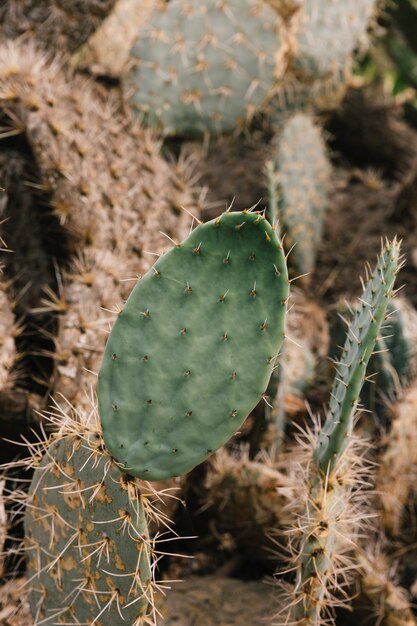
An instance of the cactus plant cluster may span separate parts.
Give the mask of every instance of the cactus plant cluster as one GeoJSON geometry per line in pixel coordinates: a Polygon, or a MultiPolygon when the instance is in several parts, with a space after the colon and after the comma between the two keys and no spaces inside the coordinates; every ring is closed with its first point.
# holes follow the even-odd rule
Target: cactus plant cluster
{"type": "MultiPolygon", "coordinates": [[[[391,232],[356,304],[342,312],[348,323],[328,368],[329,320],[339,294],[332,291],[335,273],[321,237],[334,218],[334,198],[329,190],[344,160],[327,149],[326,117],[338,104],[351,74],[354,51],[365,44],[375,0],[169,0],[80,2],[5,0],[0,15],[0,175],[0,249],[6,232],[12,253],[0,252],[7,278],[0,283],[0,425],[15,414],[19,388],[19,344],[35,367],[25,378],[27,402],[20,412],[27,426],[19,444],[9,449],[0,476],[0,567],[5,578],[22,576],[20,608],[6,609],[11,587],[0,583],[0,619],[8,626],[75,625],[156,626],[166,613],[162,599],[170,580],[197,574],[207,587],[202,594],[193,578],[179,597],[180,614],[167,615],[168,623],[199,623],[198,612],[222,596],[228,609],[215,611],[216,624],[243,623],[248,614],[217,590],[226,574],[247,578],[275,573],[276,624],[315,626],[339,622],[339,609],[353,610],[353,621],[381,626],[416,626],[413,608],[406,591],[414,566],[400,564],[396,576],[394,546],[409,556],[415,491],[415,307],[395,292],[394,283],[402,265],[399,240],[391,232]],[[267,198],[243,211],[219,209],[220,201],[200,211],[205,195],[201,161],[209,145],[223,180],[238,191],[240,177],[262,181],[267,198]],[[240,141],[255,146],[265,162],[239,161],[237,179],[222,160],[221,147],[228,143],[235,161],[240,159],[240,141]],[[177,546],[182,534],[185,555],[197,557],[184,566],[177,546]],[[384,421],[369,399],[373,393],[384,406],[384,421]],[[190,159],[181,151],[183,139],[192,137],[190,159]],[[12,412],[3,402],[4,389],[14,403],[12,412]],[[19,328],[20,311],[31,325],[19,328]],[[370,421],[361,414],[361,405],[373,413],[370,421]],[[300,289],[290,291],[290,283],[299,278],[300,289]],[[363,432],[376,439],[372,449],[363,432]]],[[[354,271],[345,292],[350,303],[359,283],[354,271]]],[[[230,577],[224,589],[244,589],[230,577]]],[[[3,437],[0,450],[12,444],[3,437]]],[[[350,181],[360,175],[350,168],[350,181]]]]}
{"type": "Polygon", "coordinates": [[[99,410],[104,440],[97,420],[90,426],[78,416],[67,415],[61,428],[50,440],[34,447],[29,465],[35,472],[26,501],[25,523],[30,605],[34,623],[66,623],[70,620],[100,624],[121,619],[139,625],[152,619],[156,553],[147,527],[153,504],[149,500],[150,485],[133,476],[155,481],[188,471],[223,444],[262,397],[283,339],[288,286],[284,253],[276,234],[261,213],[225,213],[210,223],[198,226],[187,239],[162,257],[136,286],[110,336],[99,377],[99,410]],[[259,375],[245,379],[237,356],[250,350],[259,375]],[[211,386],[205,382],[206,364],[226,345],[227,355],[223,354],[211,386]],[[177,354],[180,373],[164,367],[169,358],[167,351],[177,354]],[[217,307],[222,307],[212,333],[205,314],[215,319],[217,307]],[[142,380],[143,398],[137,397],[135,380],[142,380]],[[218,408],[207,403],[219,394],[218,408]],[[165,401],[161,391],[165,386],[168,390],[165,401]],[[143,370],[150,365],[148,381],[143,370]],[[163,313],[170,310],[170,324],[163,313]],[[196,266],[187,272],[192,258],[196,266]],[[222,370],[222,363],[227,363],[227,373],[222,370]]]}

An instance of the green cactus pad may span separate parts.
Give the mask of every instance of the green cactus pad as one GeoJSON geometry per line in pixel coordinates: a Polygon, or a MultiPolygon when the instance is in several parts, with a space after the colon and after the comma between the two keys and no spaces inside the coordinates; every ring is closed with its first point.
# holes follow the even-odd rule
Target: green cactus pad
{"type": "Polygon", "coordinates": [[[297,52],[293,67],[306,80],[321,78],[329,74],[339,73],[349,64],[352,53],[365,36],[368,23],[375,5],[375,0],[322,0],[305,0],[300,14],[296,38],[297,52]]]}
{"type": "Polygon", "coordinates": [[[364,380],[368,362],[374,350],[381,324],[386,317],[388,304],[400,265],[399,256],[400,245],[395,239],[392,243],[388,243],[378,259],[377,266],[361,297],[348,331],[341,358],[337,365],[337,372],[332,390],[327,418],[320,434],[314,454],[314,461],[322,472],[332,471],[346,448],[353,428],[353,419],[364,380]]]}
{"type": "Polygon", "coordinates": [[[62,438],[50,445],[34,475],[25,516],[25,531],[28,562],[29,600],[34,624],[93,624],[97,626],[130,624],[136,626],[147,613],[152,594],[151,550],[144,510],[139,489],[133,478],[126,476],[103,450],[100,435],[85,437],[73,435],[62,438]]]}
{"type": "Polygon", "coordinates": [[[150,480],[159,480],[185,473],[201,462],[230,438],[263,396],[284,337],[284,324],[288,291],[288,281],[284,253],[274,230],[261,214],[246,212],[226,213],[215,220],[198,226],[186,240],[159,259],[153,268],[140,280],[129,298],[110,335],[99,375],[99,409],[105,443],[111,453],[131,474],[150,480]]]}
{"type": "Polygon", "coordinates": [[[291,253],[289,260],[298,274],[307,274],[313,270],[318,246],[321,240],[324,216],[327,206],[327,192],[330,164],[326,155],[325,145],[320,132],[308,115],[297,114],[288,120],[279,136],[275,160],[275,165],[278,173],[279,191],[278,213],[277,217],[286,236],[287,247],[291,247],[296,244],[291,253]]]}
{"type": "Polygon", "coordinates": [[[162,128],[166,134],[195,136],[207,131],[214,133],[227,132],[244,123],[264,103],[276,78],[281,78],[285,69],[287,49],[281,25],[281,19],[273,9],[259,0],[172,0],[167,6],[156,11],[132,48],[132,69],[126,74],[124,86],[134,110],[145,116],[148,124],[162,128]]]}

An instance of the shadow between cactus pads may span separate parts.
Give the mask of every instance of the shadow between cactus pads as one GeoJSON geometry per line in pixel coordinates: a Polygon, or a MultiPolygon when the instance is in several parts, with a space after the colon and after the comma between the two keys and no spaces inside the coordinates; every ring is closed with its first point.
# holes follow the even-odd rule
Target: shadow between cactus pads
{"type": "Polygon", "coordinates": [[[188,472],[226,442],[236,431],[264,394],[283,340],[289,286],[284,253],[275,231],[261,214],[247,212],[226,213],[208,223],[199,225],[186,240],[166,253],[137,284],[115,324],[108,340],[99,376],[98,395],[104,442],[111,454],[130,474],[149,480],[161,480],[188,472]]]}

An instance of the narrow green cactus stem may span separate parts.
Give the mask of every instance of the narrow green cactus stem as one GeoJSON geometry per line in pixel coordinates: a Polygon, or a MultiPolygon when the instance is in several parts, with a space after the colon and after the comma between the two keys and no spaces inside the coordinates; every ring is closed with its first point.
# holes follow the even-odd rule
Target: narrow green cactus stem
{"type": "Polygon", "coordinates": [[[341,358],[337,365],[337,373],[332,390],[328,414],[317,444],[313,458],[318,468],[324,473],[332,472],[345,449],[353,427],[353,421],[368,362],[373,352],[381,324],[385,319],[389,300],[393,294],[392,290],[400,265],[399,255],[400,245],[395,239],[387,244],[378,259],[377,266],[365,289],[349,329],[341,358]]]}

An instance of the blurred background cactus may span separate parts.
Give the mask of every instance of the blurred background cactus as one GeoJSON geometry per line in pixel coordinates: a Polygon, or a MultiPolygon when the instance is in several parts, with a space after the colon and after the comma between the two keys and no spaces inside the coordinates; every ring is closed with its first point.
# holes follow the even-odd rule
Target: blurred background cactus
{"type": "MultiPolygon", "coordinates": [[[[42,623],[151,624],[163,618],[168,626],[242,626],[259,623],[416,626],[417,571],[415,420],[415,327],[417,300],[417,61],[415,0],[328,0],[97,0],[85,2],[6,0],[0,5],[0,442],[0,461],[5,464],[0,481],[0,622],[6,626],[34,626],[42,623]],[[239,340],[225,356],[207,349],[219,323],[209,307],[194,316],[198,339],[187,332],[189,354],[166,341],[152,379],[156,383],[189,355],[201,362],[201,389],[206,389],[225,369],[245,381],[234,399],[244,405],[252,387],[258,390],[247,419],[233,415],[226,428],[221,417],[223,391],[193,392],[203,421],[179,440],[187,449],[187,467],[171,463],[184,407],[175,412],[183,381],[151,389],[162,408],[164,430],[136,415],[137,397],[147,402],[150,382],[137,371],[133,385],[122,375],[134,408],[121,429],[112,411],[103,435],[115,457],[125,439],[137,451],[143,438],[165,454],[164,479],[151,484],[123,473],[106,450],[97,425],[88,430],[102,356],[114,367],[112,341],[104,352],[110,327],[122,328],[126,301],[138,278],[170,257],[158,258],[174,245],[173,255],[190,230],[197,263],[204,260],[201,229],[229,208],[229,214],[251,208],[249,220],[271,220],[264,233],[281,246],[280,263],[288,262],[291,287],[283,345],[270,350],[269,387],[257,357],[262,344],[249,331],[243,302],[228,311],[239,340]],[[375,333],[376,317],[367,304],[379,300],[383,263],[370,291],[362,293],[360,275],[368,280],[383,237],[392,242],[396,234],[406,258],[396,282],[405,289],[388,303],[389,317],[375,333]],[[22,514],[26,500],[37,500],[44,512],[26,507],[27,558],[18,549],[24,533],[22,514]],[[366,358],[357,360],[370,324],[366,358]],[[336,438],[338,455],[316,451],[333,445],[336,438]],[[41,462],[40,450],[50,438],[54,442],[41,462]],[[238,428],[224,448],[205,457],[238,428]],[[38,577],[39,585],[15,586],[38,577]],[[275,574],[281,585],[264,585],[275,574]],[[36,454],[27,467],[28,449],[36,454]]],[[[251,279],[265,332],[286,307],[285,290],[269,305],[268,284],[240,262],[233,267],[234,244],[224,245],[235,285],[251,279]]],[[[178,318],[164,294],[160,304],[163,335],[178,318]]],[[[220,289],[226,306],[234,290],[210,270],[209,289],[220,289]]],[[[138,290],[139,310],[148,311],[148,294],[138,290]]],[[[175,276],[173,291],[186,280],[175,276]]],[[[135,360],[135,338],[128,345],[135,360]]],[[[136,471],[144,461],[134,455],[136,471]]],[[[391,291],[390,278],[381,290],[391,291]]]]}

